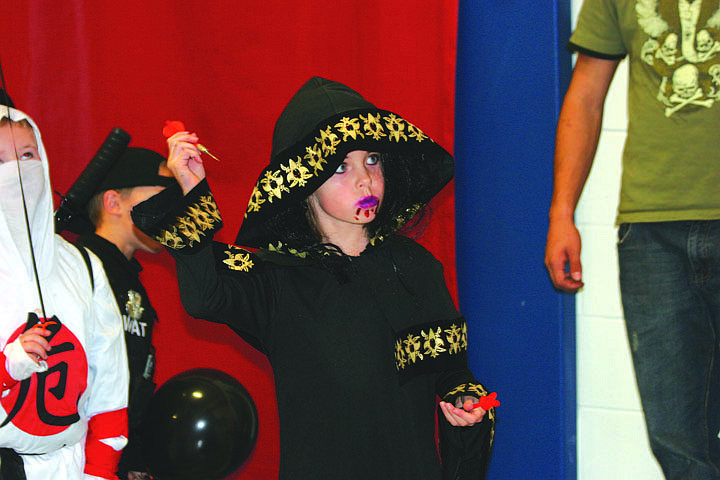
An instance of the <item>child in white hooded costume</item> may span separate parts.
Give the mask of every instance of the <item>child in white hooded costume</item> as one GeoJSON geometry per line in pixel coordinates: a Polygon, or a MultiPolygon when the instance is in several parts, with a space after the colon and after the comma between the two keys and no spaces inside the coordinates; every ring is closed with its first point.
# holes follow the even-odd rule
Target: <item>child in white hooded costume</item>
{"type": "Polygon", "coordinates": [[[0,291],[0,443],[2,449],[0,477],[52,480],[72,480],[94,478],[113,478],[119,455],[126,442],[127,422],[128,370],[121,319],[114,298],[99,260],[91,254],[85,260],[79,249],[54,233],[53,209],[47,157],[37,127],[23,112],[0,105],[0,277],[3,287],[0,291]],[[27,206],[27,217],[32,239],[32,252],[28,237],[19,177],[27,206]],[[32,260],[33,253],[37,270],[37,283],[32,260]]]}

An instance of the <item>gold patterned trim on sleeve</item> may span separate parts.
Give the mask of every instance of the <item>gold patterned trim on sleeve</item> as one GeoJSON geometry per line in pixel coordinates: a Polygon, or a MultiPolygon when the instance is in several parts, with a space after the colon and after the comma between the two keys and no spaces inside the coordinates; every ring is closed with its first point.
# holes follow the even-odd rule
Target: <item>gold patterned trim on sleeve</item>
{"type": "Polygon", "coordinates": [[[396,367],[399,371],[424,360],[426,356],[433,360],[443,356],[450,356],[467,352],[467,328],[464,321],[459,325],[453,323],[445,328],[441,326],[420,329],[417,334],[409,333],[402,338],[396,338],[395,349],[396,367]]]}
{"type": "Polygon", "coordinates": [[[165,246],[174,250],[179,250],[187,247],[191,248],[206,238],[207,233],[222,226],[222,222],[220,214],[212,194],[197,197],[197,201],[187,206],[183,214],[176,217],[176,222],[161,231],[155,238],[157,240],[165,246]]]}
{"type": "Polygon", "coordinates": [[[397,332],[395,336],[395,354],[396,368],[403,381],[420,374],[440,372],[449,369],[466,367],[467,357],[467,328],[465,320],[461,317],[454,320],[413,327],[402,332],[397,332]]]}
{"type": "Polygon", "coordinates": [[[488,392],[481,383],[468,383],[459,385],[444,396],[445,399],[453,397],[460,395],[470,395],[478,397],[486,396],[488,392]]]}

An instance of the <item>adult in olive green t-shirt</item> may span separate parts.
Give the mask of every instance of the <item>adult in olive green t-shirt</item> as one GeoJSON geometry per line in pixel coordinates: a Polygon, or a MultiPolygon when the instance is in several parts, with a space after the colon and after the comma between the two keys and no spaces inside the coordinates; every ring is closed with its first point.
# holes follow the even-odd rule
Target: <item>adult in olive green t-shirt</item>
{"type": "Polygon", "coordinates": [[[720,3],[715,0],[585,0],[568,46],[579,53],[572,80],[564,101],[557,129],[554,188],[546,251],[546,265],[556,288],[573,292],[583,286],[580,256],[580,236],[572,218],[596,151],[601,128],[604,100],[618,64],[627,55],[629,64],[628,97],[628,131],[623,156],[623,172],[617,220],[619,227],[618,251],[622,301],[636,375],[652,449],[668,479],[720,479],[720,362],[716,332],[720,332],[720,137],[717,130],[720,125],[720,3]]]}

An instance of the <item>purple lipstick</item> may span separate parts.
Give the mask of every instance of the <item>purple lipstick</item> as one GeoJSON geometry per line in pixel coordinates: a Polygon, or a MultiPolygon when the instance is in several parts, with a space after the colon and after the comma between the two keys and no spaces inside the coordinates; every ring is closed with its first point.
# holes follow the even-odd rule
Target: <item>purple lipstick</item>
{"type": "Polygon", "coordinates": [[[356,206],[362,209],[369,209],[377,206],[379,202],[379,198],[373,195],[369,195],[371,196],[366,196],[359,200],[356,204],[356,206]]]}

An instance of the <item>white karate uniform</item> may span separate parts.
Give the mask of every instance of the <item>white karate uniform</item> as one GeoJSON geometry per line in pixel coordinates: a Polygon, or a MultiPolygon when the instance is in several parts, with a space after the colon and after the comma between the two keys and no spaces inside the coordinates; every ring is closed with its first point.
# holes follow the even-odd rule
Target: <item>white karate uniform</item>
{"type": "Polygon", "coordinates": [[[47,157],[37,128],[30,118],[19,111],[1,106],[0,118],[10,115],[13,120],[27,119],[33,127],[41,159],[0,164],[0,331],[0,349],[5,357],[5,369],[18,383],[0,393],[0,447],[12,448],[22,456],[28,480],[77,480],[96,477],[84,474],[88,423],[96,416],[96,426],[87,443],[99,441],[119,451],[125,444],[126,419],[124,429],[120,420],[126,413],[128,394],[128,368],[121,317],[100,261],[90,252],[93,283],[86,264],[78,249],[54,233],[53,209],[47,157]],[[46,318],[54,321],[47,328],[55,333],[50,342],[54,349],[46,360],[37,364],[22,348],[17,337],[24,329],[30,311],[43,318],[42,307],[46,318]],[[18,163],[21,169],[42,299],[41,303],[31,259],[18,185],[18,163]]]}

